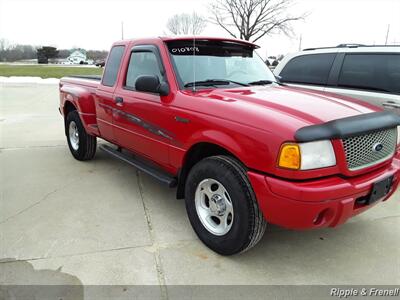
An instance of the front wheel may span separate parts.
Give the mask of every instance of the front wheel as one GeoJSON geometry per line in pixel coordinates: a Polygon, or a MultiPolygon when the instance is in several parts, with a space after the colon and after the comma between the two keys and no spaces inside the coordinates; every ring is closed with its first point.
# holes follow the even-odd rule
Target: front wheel
{"type": "Polygon", "coordinates": [[[65,123],[65,130],[67,138],[68,145],[72,155],[74,156],[74,158],[81,161],[90,160],[94,157],[96,151],[97,145],[96,137],[88,134],[87,133],[82,123],[77,111],[71,111],[67,116],[65,123]]]}
{"type": "Polygon", "coordinates": [[[242,164],[233,158],[226,156],[212,156],[204,159],[197,163],[190,171],[186,182],[185,193],[186,208],[191,225],[198,236],[209,248],[222,255],[231,255],[245,251],[256,245],[263,235],[266,228],[266,222],[260,210],[253,190],[247,177],[246,172],[242,164]]]}

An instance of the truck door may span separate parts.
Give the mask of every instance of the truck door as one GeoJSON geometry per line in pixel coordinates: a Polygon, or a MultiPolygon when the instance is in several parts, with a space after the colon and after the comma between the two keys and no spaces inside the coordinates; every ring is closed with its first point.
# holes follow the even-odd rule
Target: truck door
{"type": "Polygon", "coordinates": [[[139,76],[146,75],[155,75],[159,77],[160,82],[166,81],[165,72],[159,52],[157,47],[153,45],[142,45],[138,46],[134,46],[125,61],[126,68],[120,74],[121,78],[114,95],[116,106],[113,119],[114,123],[114,131],[115,137],[121,146],[148,158],[161,165],[167,166],[169,162],[169,150],[170,142],[174,135],[167,130],[168,125],[170,110],[167,104],[163,103],[160,95],[151,93],[135,91],[135,84],[136,80],[139,76]]]}
{"type": "Polygon", "coordinates": [[[112,48],[108,57],[101,83],[97,89],[95,97],[96,115],[98,127],[102,137],[107,140],[111,142],[115,140],[113,126],[113,110],[115,107],[115,102],[113,96],[122,59],[124,52],[125,46],[121,45],[116,45],[112,47],[112,48]]]}

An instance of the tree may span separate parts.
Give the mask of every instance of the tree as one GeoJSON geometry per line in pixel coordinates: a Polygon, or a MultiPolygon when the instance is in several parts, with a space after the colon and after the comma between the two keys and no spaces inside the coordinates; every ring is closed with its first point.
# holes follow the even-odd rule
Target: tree
{"type": "Polygon", "coordinates": [[[169,31],[174,35],[185,34],[190,34],[197,35],[201,33],[205,28],[207,23],[206,19],[199,15],[195,11],[191,14],[183,13],[181,14],[177,14],[171,17],[168,21],[166,26],[169,31]]]}
{"type": "Polygon", "coordinates": [[[87,57],[95,61],[101,60],[105,60],[108,54],[108,51],[102,50],[88,50],[87,53],[87,57]]]}
{"type": "Polygon", "coordinates": [[[293,31],[291,25],[293,21],[304,19],[306,14],[294,16],[288,13],[289,8],[293,4],[293,0],[216,0],[211,4],[212,22],[220,26],[233,37],[255,42],[264,36],[282,32],[289,36],[293,31]]]}
{"type": "Polygon", "coordinates": [[[7,49],[8,43],[6,39],[2,38],[1,40],[0,38],[0,51],[3,51],[7,49]]]}
{"type": "Polygon", "coordinates": [[[38,63],[46,64],[48,63],[48,59],[57,57],[58,53],[57,49],[54,47],[47,46],[43,46],[42,48],[37,49],[37,53],[38,63]]]}
{"type": "Polygon", "coordinates": [[[11,45],[4,39],[0,39],[0,61],[9,61],[9,62],[21,60],[27,60],[36,58],[36,49],[34,46],[30,45],[20,45],[22,44],[11,45]]]}
{"type": "Polygon", "coordinates": [[[60,49],[58,52],[57,58],[64,59],[66,59],[71,53],[72,52],[68,49],[60,49]]]}

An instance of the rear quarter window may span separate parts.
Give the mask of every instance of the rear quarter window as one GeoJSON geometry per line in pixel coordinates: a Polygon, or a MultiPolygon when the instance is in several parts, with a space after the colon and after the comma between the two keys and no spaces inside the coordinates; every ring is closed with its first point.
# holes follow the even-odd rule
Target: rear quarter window
{"type": "Polygon", "coordinates": [[[331,53],[327,54],[314,54],[298,56],[290,60],[283,69],[279,75],[282,77],[282,82],[302,83],[307,84],[326,85],[332,65],[336,55],[335,53],[331,53]]]}
{"type": "Polygon", "coordinates": [[[109,55],[103,76],[102,81],[103,85],[111,87],[115,85],[122,58],[124,51],[125,46],[114,46],[111,50],[109,55]]]}
{"type": "Polygon", "coordinates": [[[400,94],[400,54],[379,54],[346,54],[339,77],[338,86],[367,90],[394,93],[400,94]]]}

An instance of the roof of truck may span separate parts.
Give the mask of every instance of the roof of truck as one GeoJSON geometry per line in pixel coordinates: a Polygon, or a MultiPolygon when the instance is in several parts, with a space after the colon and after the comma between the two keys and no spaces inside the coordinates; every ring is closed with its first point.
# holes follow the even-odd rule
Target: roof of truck
{"type": "Polygon", "coordinates": [[[171,41],[190,40],[206,40],[215,41],[219,40],[231,42],[244,44],[255,47],[255,48],[259,48],[259,46],[251,42],[239,39],[231,38],[216,37],[198,36],[181,36],[175,37],[177,36],[173,37],[159,37],[164,41],[171,41]]]}
{"type": "Polygon", "coordinates": [[[234,43],[238,43],[250,46],[255,48],[259,48],[259,46],[251,42],[239,39],[231,38],[218,37],[200,36],[187,36],[183,35],[181,36],[174,36],[170,37],[166,36],[160,37],[147,38],[133,39],[128,39],[115,42],[114,44],[123,44],[128,43],[132,41],[144,40],[148,41],[160,39],[165,42],[174,41],[196,40],[197,41],[225,41],[234,43]]]}

